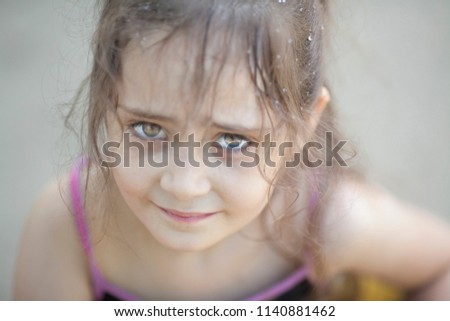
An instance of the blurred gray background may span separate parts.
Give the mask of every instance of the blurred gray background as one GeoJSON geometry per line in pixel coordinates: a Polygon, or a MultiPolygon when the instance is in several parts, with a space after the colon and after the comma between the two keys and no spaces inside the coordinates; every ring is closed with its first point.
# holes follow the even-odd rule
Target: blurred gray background
{"type": "MultiPolygon", "coordinates": [[[[327,60],[334,97],[346,136],[358,146],[358,159],[370,179],[390,190],[401,198],[432,211],[450,222],[450,149],[448,145],[450,134],[450,3],[446,0],[333,0],[335,6],[333,26],[330,31],[334,42],[332,54],[327,60]]],[[[0,300],[11,300],[11,288],[17,247],[24,221],[33,201],[43,184],[62,171],[68,151],[77,151],[76,143],[61,136],[64,132],[60,112],[62,106],[70,101],[89,68],[89,38],[94,20],[93,1],[61,0],[0,0],[0,95],[2,104],[0,115],[0,133],[2,156],[0,160],[0,300]]]]}

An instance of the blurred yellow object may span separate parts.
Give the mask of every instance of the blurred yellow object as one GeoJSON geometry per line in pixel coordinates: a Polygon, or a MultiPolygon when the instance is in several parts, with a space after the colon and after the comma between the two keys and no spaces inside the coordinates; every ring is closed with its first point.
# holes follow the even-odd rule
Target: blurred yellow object
{"type": "Polygon", "coordinates": [[[405,293],[401,291],[393,286],[372,277],[359,277],[357,283],[358,281],[358,291],[357,300],[366,301],[390,301],[401,300],[405,298],[405,293]]]}
{"type": "Polygon", "coordinates": [[[318,295],[321,300],[334,300],[357,301],[388,301],[403,300],[405,297],[405,293],[397,288],[374,277],[356,275],[349,273],[347,273],[334,277],[331,281],[326,284],[324,288],[320,290],[318,295]]]}

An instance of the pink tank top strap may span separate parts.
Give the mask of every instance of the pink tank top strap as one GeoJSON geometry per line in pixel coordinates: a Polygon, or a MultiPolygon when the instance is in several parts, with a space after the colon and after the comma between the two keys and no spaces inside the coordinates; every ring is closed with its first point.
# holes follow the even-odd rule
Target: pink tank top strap
{"type": "Polygon", "coordinates": [[[246,301],[263,301],[272,300],[285,293],[292,289],[307,278],[308,274],[308,268],[304,265],[286,278],[272,286],[263,291],[252,296],[246,299],[246,301]]]}
{"type": "Polygon", "coordinates": [[[95,299],[99,299],[102,295],[104,285],[105,281],[94,261],[92,247],[90,239],[84,204],[84,199],[82,191],[81,176],[82,171],[88,164],[88,159],[85,157],[80,157],[74,165],[70,173],[70,193],[72,204],[72,209],[78,234],[84,251],[89,263],[92,285],[93,285],[94,295],[95,299]]]}
{"type": "MultiPolygon", "coordinates": [[[[292,289],[301,282],[307,279],[310,274],[313,260],[312,256],[308,247],[304,247],[303,249],[305,257],[305,264],[299,268],[287,277],[274,285],[263,291],[246,299],[248,301],[260,301],[271,300],[287,292],[292,289]]],[[[319,199],[319,193],[317,181],[317,176],[314,176],[314,183],[309,201],[308,208],[308,213],[309,219],[314,219],[318,205],[319,199]]]]}

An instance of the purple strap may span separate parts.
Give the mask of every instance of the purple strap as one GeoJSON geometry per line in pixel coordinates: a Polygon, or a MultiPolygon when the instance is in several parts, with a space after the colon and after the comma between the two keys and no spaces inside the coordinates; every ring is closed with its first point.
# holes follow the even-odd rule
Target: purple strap
{"type": "Polygon", "coordinates": [[[283,280],[279,282],[267,289],[261,292],[246,299],[246,301],[261,301],[270,300],[275,298],[290,290],[300,283],[301,281],[305,280],[308,274],[308,270],[306,266],[303,266],[292,274],[283,280]]]}
{"type": "Polygon", "coordinates": [[[88,160],[84,157],[77,160],[70,173],[70,194],[71,196],[73,213],[75,220],[77,231],[85,253],[88,259],[92,284],[94,293],[94,300],[101,300],[105,292],[107,292],[121,299],[130,301],[139,300],[138,297],[131,294],[110,283],[102,276],[101,272],[94,262],[93,253],[89,235],[88,226],[87,222],[81,185],[81,175],[82,171],[88,164],[88,160]]]}
{"type": "MultiPolygon", "coordinates": [[[[288,276],[288,277],[269,288],[259,293],[248,298],[247,301],[257,301],[270,300],[279,296],[293,288],[303,280],[307,279],[313,260],[309,247],[304,248],[306,260],[305,265],[298,269],[292,274],[288,276]]],[[[318,178],[314,174],[314,179],[313,188],[309,202],[308,207],[308,211],[309,219],[313,219],[316,211],[319,199],[318,178]]]]}

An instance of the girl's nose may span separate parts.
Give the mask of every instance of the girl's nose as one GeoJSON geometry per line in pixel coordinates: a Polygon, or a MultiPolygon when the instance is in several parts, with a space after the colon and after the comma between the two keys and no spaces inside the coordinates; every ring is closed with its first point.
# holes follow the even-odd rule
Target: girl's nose
{"type": "Polygon", "coordinates": [[[167,191],[180,201],[187,201],[206,194],[210,191],[211,187],[210,182],[207,175],[207,171],[203,164],[196,166],[187,162],[184,167],[177,166],[176,164],[171,164],[163,173],[161,177],[160,184],[163,190],[167,191]]]}

